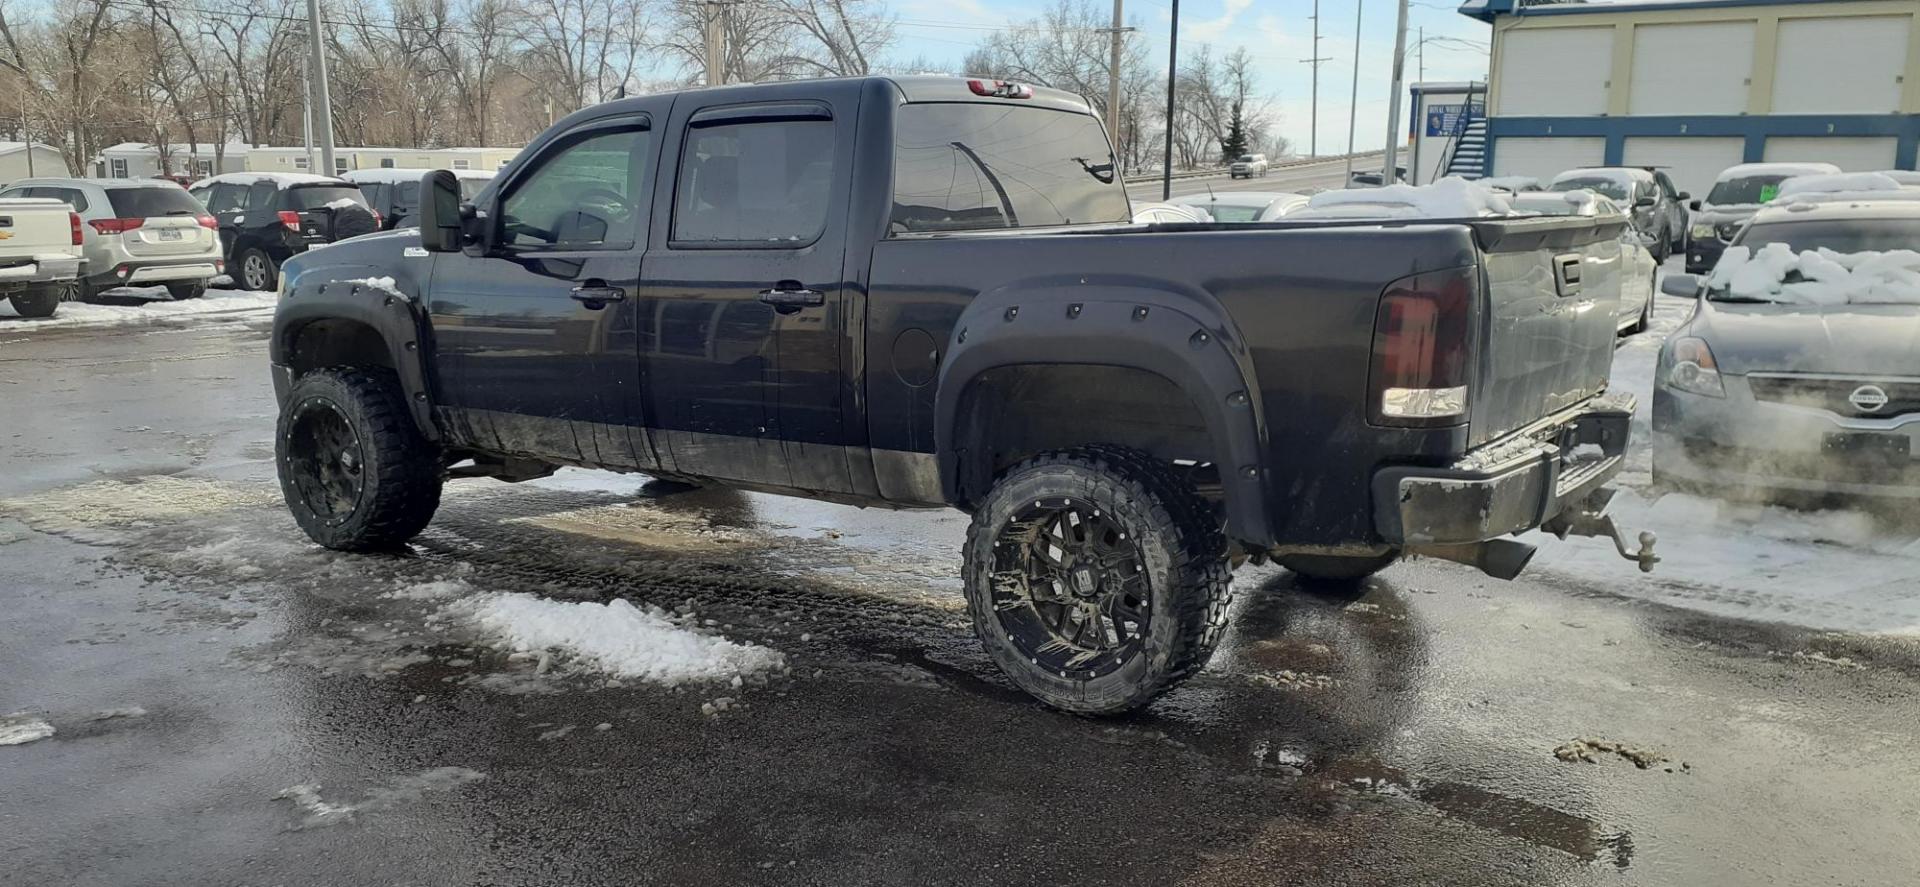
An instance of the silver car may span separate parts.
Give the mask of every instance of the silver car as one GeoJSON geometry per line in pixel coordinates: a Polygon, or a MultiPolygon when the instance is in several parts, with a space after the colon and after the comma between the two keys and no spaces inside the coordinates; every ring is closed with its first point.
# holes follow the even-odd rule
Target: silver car
{"type": "Polygon", "coordinates": [[[0,198],[27,197],[59,199],[71,206],[82,220],[82,268],[70,297],[84,300],[103,290],[124,286],[165,286],[174,299],[196,298],[204,294],[208,280],[223,272],[223,255],[214,217],[178,183],[158,179],[94,179],[42,177],[17,180],[0,192],[0,198]]]}
{"type": "MultiPolygon", "coordinates": [[[[1870,296],[1836,304],[1789,303],[1719,287],[1702,291],[1692,275],[1672,275],[1661,286],[1671,295],[1697,291],[1696,313],[1664,343],[1656,369],[1652,423],[1655,478],[1665,485],[1777,499],[1782,494],[1920,499],[1920,320],[1920,301],[1872,301],[1895,296],[1870,296]]],[[[1910,249],[1920,242],[1920,201],[1889,200],[1777,205],[1760,209],[1732,244],[1756,250],[1774,242],[1797,251],[1825,248],[1841,253],[1910,249]]]]}

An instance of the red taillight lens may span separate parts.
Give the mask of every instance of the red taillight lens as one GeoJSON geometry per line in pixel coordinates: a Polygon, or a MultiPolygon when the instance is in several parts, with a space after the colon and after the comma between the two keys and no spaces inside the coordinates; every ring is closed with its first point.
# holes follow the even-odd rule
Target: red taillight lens
{"type": "Polygon", "coordinates": [[[296,232],[300,230],[300,218],[298,213],[294,211],[287,211],[283,210],[278,212],[278,217],[285,227],[296,232]]]}
{"type": "Polygon", "coordinates": [[[1435,426],[1457,424],[1465,420],[1473,349],[1478,274],[1475,268],[1467,267],[1414,275],[1394,282],[1383,292],[1376,316],[1370,384],[1370,419],[1377,424],[1409,426],[1435,426]]]}
{"type": "Polygon", "coordinates": [[[973,79],[968,81],[968,86],[973,93],[981,96],[1020,99],[1032,98],[1034,94],[1032,87],[1027,85],[1009,81],[973,79]]]}
{"type": "Polygon", "coordinates": [[[101,234],[116,234],[140,228],[144,225],[144,218],[116,218],[114,219],[103,219],[89,220],[88,224],[101,234]]]}
{"type": "Polygon", "coordinates": [[[369,210],[374,220],[376,229],[384,226],[384,217],[378,210],[369,208],[369,210]]]}
{"type": "Polygon", "coordinates": [[[212,215],[203,213],[196,216],[196,221],[199,226],[212,230],[217,230],[218,226],[218,220],[212,215]]]}
{"type": "Polygon", "coordinates": [[[84,235],[83,228],[79,215],[74,212],[69,212],[70,230],[70,237],[71,245],[79,246],[83,244],[84,235]]]}

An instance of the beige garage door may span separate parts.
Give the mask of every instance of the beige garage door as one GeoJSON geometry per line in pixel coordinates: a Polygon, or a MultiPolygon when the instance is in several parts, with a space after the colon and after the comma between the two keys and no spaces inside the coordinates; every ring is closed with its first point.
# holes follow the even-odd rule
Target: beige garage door
{"type": "Polygon", "coordinates": [[[1497,139],[1494,150],[1494,175],[1501,176],[1519,175],[1536,177],[1544,184],[1558,173],[1574,168],[1596,166],[1603,162],[1605,145],[1603,139],[1582,137],[1542,137],[1504,138],[1497,139]]]}

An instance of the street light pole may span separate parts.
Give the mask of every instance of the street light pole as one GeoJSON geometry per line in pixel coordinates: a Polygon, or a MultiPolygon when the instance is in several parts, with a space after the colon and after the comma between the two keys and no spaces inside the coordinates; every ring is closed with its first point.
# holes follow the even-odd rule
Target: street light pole
{"type": "Polygon", "coordinates": [[[1121,141],[1121,124],[1120,101],[1122,55],[1124,34],[1132,29],[1123,26],[1123,0],[1114,0],[1111,27],[1105,30],[1110,34],[1110,58],[1106,124],[1110,140],[1117,149],[1121,141]]]}
{"type": "Polygon", "coordinates": [[[1355,124],[1357,117],[1357,99],[1359,75],[1360,45],[1364,0],[1356,0],[1356,14],[1354,58],[1348,134],[1345,165],[1347,179],[1351,182],[1353,163],[1355,124]]]}
{"type": "Polygon", "coordinates": [[[310,41],[310,78],[314,86],[313,127],[318,133],[324,174],[329,175],[337,174],[329,88],[321,25],[319,0],[307,0],[310,41]]]}
{"type": "Polygon", "coordinates": [[[1177,43],[1179,19],[1179,0],[1172,0],[1169,46],[1169,67],[1167,78],[1166,118],[1163,159],[1163,177],[1162,200],[1169,200],[1171,195],[1171,166],[1173,154],[1173,133],[1175,121],[1175,90],[1177,67],[1177,43]]]}
{"type": "Polygon", "coordinates": [[[1408,0],[1399,0],[1389,102],[1386,142],[1382,172],[1382,185],[1398,184],[1397,165],[1398,149],[1402,138],[1400,117],[1401,95],[1404,90],[1404,75],[1407,26],[1409,7],[1408,0]]]}
{"type": "Polygon", "coordinates": [[[1318,46],[1321,39],[1320,32],[1320,0],[1314,0],[1313,14],[1311,18],[1313,25],[1311,49],[1311,58],[1300,60],[1311,65],[1311,83],[1310,139],[1309,156],[1317,156],[1318,88],[1318,75],[1321,64],[1329,59],[1318,56],[1318,46]]]}

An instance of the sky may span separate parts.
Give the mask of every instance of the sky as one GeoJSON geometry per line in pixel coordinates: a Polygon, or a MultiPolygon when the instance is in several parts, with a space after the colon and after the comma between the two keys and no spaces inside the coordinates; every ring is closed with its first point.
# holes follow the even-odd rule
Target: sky
{"type": "MultiPolygon", "coordinates": [[[[1313,131],[1311,66],[1300,61],[1312,57],[1314,0],[1181,0],[1180,55],[1203,43],[1212,45],[1217,56],[1242,47],[1258,61],[1259,90],[1280,115],[1279,131],[1293,142],[1296,152],[1307,153],[1313,131]]],[[[1360,6],[1359,99],[1354,141],[1361,151],[1384,147],[1397,0],[1320,0],[1321,25],[1320,56],[1329,59],[1320,66],[1318,149],[1324,155],[1346,151],[1350,97],[1353,87],[1355,14],[1360,6]]],[[[970,47],[993,30],[1036,18],[1047,0],[1022,3],[1005,0],[890,0],[889,5],[898,18],[896,56],[957,64],[970,47]]],[[[1432,81],[1484,80],[1490,27],[1456,12],[1458,4],[1432,0],[1410,0],[1408,45],[1412,47],[1425,27],[1425,79],[1432,81]]],[[[1123,0],[1125,18],[1142,30],[1163,73],[1170,30],[1172,0],[1123,0]]],[[[1409,51],[1406,76],[1409,83],[1419,79],[1418,55],[1409,51]]]]}

